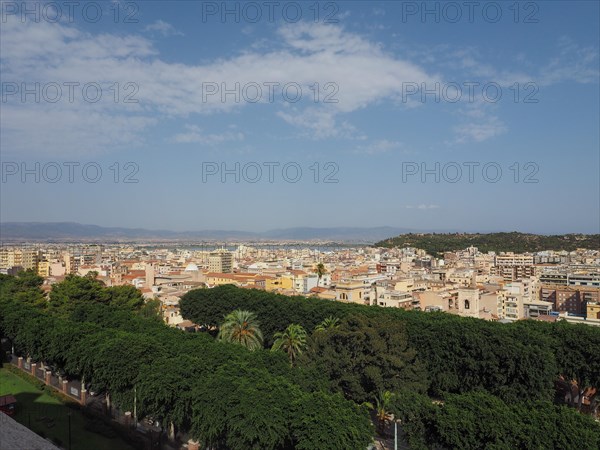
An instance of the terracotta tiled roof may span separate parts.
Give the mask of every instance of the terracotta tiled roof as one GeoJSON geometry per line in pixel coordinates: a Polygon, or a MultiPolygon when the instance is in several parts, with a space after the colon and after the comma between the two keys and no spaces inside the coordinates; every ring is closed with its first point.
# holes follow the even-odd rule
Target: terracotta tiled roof
{"type": "Polygon", "coordinates": [[[317,293],[321,293],[327,291],[328,291],[328,289],[324,287],[313,287],[310,291],[310,292],[317,293]]]}

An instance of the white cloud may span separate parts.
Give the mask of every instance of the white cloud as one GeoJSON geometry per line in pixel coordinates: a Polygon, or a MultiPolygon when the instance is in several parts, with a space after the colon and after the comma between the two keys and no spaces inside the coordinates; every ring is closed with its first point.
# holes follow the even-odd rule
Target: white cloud
{"type": "MultiPolygon", "coordinates": [[[[50,109],[55,115],[63,111],[69,116],[73,128],[79,128],[76,122],[90,110],[113,117],[134,116],[141,123],[148,123],[151,117],[187,117],[191,114],[213,114],[240,110],[248,105],[243,96],[236,100],[232,96],[206,95],[207,81],[231,89],[239,82],[241,94],[248,83],[257,83],[263,88],[259,104],[274,104],[279,118],[315,139],[331,138],[364,139],[363,135],[342,116],[381,101],[400,97],[403,82],[434,80],[422,68],[384,52],[381,45],[344,30],[341,26],[312,23],[287,24],[278,30],[281,41],[259,50],[249,44],[246,52],[200,65],[169,63],[161,59],[152,42],[138,35],[96,35],[79,30],[70,25],[28,22],[24,24],[10,18],[2,28],[2,60],[3,80],[54,82],[98,82],[107,87],[118,81],[121,86],[131,81],[140,88],[135,97],[139,102],[134,104],[115,103],[110,95],[105,95],[100,102],[91,105],[81,101],[70,103],[19,105],[41,113],[50,109]],[[273,100],[269,98],[264,82],[286,83],[295,82],[302,87],[302,100],[291,108],[277,89],[273,100]],[[319,83],[319,99],[314,103],[314,82],[319,83]],[[333,95],[337,103],[323,103],[327,94],[333,95]],[[325,89],[326,82],[337,88],[337,92],[325,89]]],[[[4,137],[13,142],[19,131],[11,125],[3,126],[4,137]]],[[[171,26],[165,22],[156,22],[147,29],[162,32],[171,32],[171,26]]],[[[131,132],[142,131],[135,126],[131,132]]]]}
{"type": "MultiPolygon", "coordinates": [[[[38,146],[37,138],[20,142],[26,125],[18,123],[17,117],[31,125],[52,123],[63,136],[90,125],[90,117],[103,117],[114,131],[120,129],[119,123],[128,123],[121,138],[112,131],[101,137],[88,131],[85,149],[101,148],[111,141],[118,146],[142,142],[144,131],[160,118],[187,118],[194,114],[219,114],[272,104],[276,117],[299,130],[300,135],[315,139],[338,138],[365,141],[366,136],[351,123],[348,114],[385,101],[392,101],[404,109],[414,105],[399,102],[405,82],[431,85],[442,80],[440,75],[430,73],[420,66],[387,52],[382,45],[336,25],[317,23],[286,24],[277,30],[279,40],[255,46],[250,41],[243,52],[197,65],[165,62],[151,40],[139,35],[91,34],[66,23],[22,22],[10,15],[1,28],[1,68],[4,82],[96,82],[108,90],[116,81],[121,88],[130,81],[140,88],[135,95],[138,103],[123,103],[123,91],[117,103],[109,92],[98,103],[90,104],[79,99],[72,103],[20,103],[17,96],[3,105],[2,141],[28,152],[52,151],[52,147],[38,146]],[[231,89],[239,82],[241,94],[249,82],[263,86],[258,105],[249,105],[243,97],[206,95],[207,81],[231,89]],[[278,89],[271,101],[264,83],[299,83],[302,89],[302,100],[294,105],[286,102],[278,89]],[[334,96],[338,103],[324,103],[326,82],[337,88],[334,96]],[[314,102],[314,82],[319,83],[319,100],[314,102]],[[56,120],[63,113],[66,120],[56,120]],[[41,117],[49,113],[47,121],[41,117]]],[[[559,57],[550,61],[540,76],[540,83],[555,83],[569,79],[584,83],[597,81],[597,49],[579,47],[566,38],[561,40],[559,57]]],[[[476,51],[464,51],[441,58],[442,49],[422,53],[420,61],[451,61],[458,70],[510,86],[516,80],[536,80],[525,73],[500,71],[481,63],[476,51]]],[[[478,110],[463,109],[465,122],[455,128],[458,137],[455,142],[482,142],[506,131],[506,125],[486,107],[478,110]]],[[[145,28],[163,35],[178,33],[171,25],[163,21],[158,21],[145,28]]],[[[82,152],[81,147],[67,139],[62,152],[82,152]]],[[[178,139],[202,139],[189,130],[178,135],[178,139]]]]}
{"type": "Polygon", "coordinates": [[[138,147],[144,143],[144,133],[158,122],[155,118],[142,116],[131,116],[83,109],[63,110],[40,109],[17,107],[10,105],[2,105],[2,132],[9,130],[2,138],[2,151],[5,156],[44,155],[55,157],[64,157],[106,154],[138,147]]]}
{"type": "Polygon", "coordinates": [[[170,24],[161,20],[158,20],[153,23],[145,27],[143,31],[158,32],[165,37],[175,35],[179,36],[183,36],[184,34],[176,29],[170,24]]]}
{"type": "Polygon", "coordinates": [[[495,116],[486,116],[480,121],[465,123],[454,128],[454,130],[457,136],[455,142],[460,144],[464,143],[475,142],[479,143],[497,136],[507,131],[507,126],[495,116]]]}
{"type": "Polygon", "coordinates": [[[599,52],[597,47],[583,47],[575,43],[572,39],[563,36],[559,39],[558,46],[560,51],[558,55],[551,60],[546,66],[542,68],[540,76],[540,84],[545,86],[564,82],[574,82],[582,84],[598,83],[600,76],[600,71],[598,67],[599,52]]]}
{"type": "Polygon", "coordinates": [[[245,137],[243,133],[239,132],[226,131],[226,132],[220,134],[212,133],[206,133],[199,127],[195,125],[189,125],[185,125],[187,132],[178,134],[174,136],[174,141],[178,143],[195,143],[212,146],[226,142],[237,141],[243,141],[245,137]]]}
{"type": "Polygon", "coordinates": [[[285,111],[279,111],[275,114],[287,123],[302,130],[300,134],[305,138],[314,139],[336,138],[353,139],[361,140],[365,137],[359,133],[354,126],[345,121],[338,122],[336,112],[331,109],[311,107],[302,110],[295,108],[289,108],[285,111]]]}
{"type": "Polygon", "coordinates": [[[360,154],[371,155],[381,154],[402,149],[402,143],[398,141],[393,141],[385,139],[376,140],[365,145],[358,146],[354,153],[360,154]]]}

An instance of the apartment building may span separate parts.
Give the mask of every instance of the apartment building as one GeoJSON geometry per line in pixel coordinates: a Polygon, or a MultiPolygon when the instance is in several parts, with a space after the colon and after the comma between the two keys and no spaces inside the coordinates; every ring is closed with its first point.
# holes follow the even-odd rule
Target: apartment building
{"type": "Polygon", "coordinates": [[[299,270],[292,270],[291,273],[292,288],[296,293],[301,294],[305,294],[311,291],[312,288],[317,287],[318,281],[318,276],[313,273],[307,273],[303,271],[299,270]]]}
{"type": "Polygon", "coordinates": [[[415,278],[402,278],[397,280],[396,281],[394,287],[394,291],[412,292],[417,291],[424,291],[429,289],[427,281],[421,279],[415,278]]]}
{"type": "Polygon", "coordinates": [[[220,249],[210,253],[208,259],[208,268],[209,272],[222,273],[233,273],[233,254],[227,250],[223,249],[220,249]]]}
{"type": "Polygon", "coordinates": [[[383,289],[381,290],[377,289],[375,298],[373,298],[371,304],[383,307],[390,307],[406,309],[413,309],[419,305],[419,301],[409,292],[383,289]]]}
{"type": "Polygon", "coordinates": [[[542,285],[540,292],[540,300],[553,303],[555,311],[564,312],[577,315],[585,315],[587,311],[586,304],[600,301],[600,289],[595,289],[567,286],[562,286],[542,285]]]}
{"type": "Polygon", "coordinates": [[[550,316],[553,309],[553,303],[545,301],[533,299],[523,301],[523,309],[524,319],[536,319],[542,316],[550,316]]]}
{"type": "Polygon", "coordinates": [[[512,293],[506,290],[502,290],[498,292],[498,309],[500,318],[511,320],[518,320],[524,317],[524,301],[522,295],[512,293]]]}
{"type": "Polygon", "coordinates": [[[51,264],[48,260],[43,260],[38,262],[37,271],[38,275],[45,278],[49,277],[51,274],[51,264]]]}
{"type": "Polygon", "coordinates": [[[578,286],[594,288],[600,288],[600,272],[591,270],[584,270],[578,269],[572,266],[568,267],[563,266],[562,268],[556,269],[545,270],[538,275],[541,283],[548,285],[574,286],[578,286]]]}
{"type": "Polygon", "coordinates": [[[13,248],[2,248],[0,251],[0,269],[6,270],[15,267],[20,267],[24,270],[33,270],[37,272],[38,264],[42,257],[41,251],[33,249],[13,248]]]}
{"type": "Polygon", "coordinates": [[[535,276],[536,270],[535,272],[534,257],[531,255],[508,253],[495,256],[494,264],[490,269],[490,275],[494,275],[501,276],[506,282],[515,281],[524,278],[535,276]]]}

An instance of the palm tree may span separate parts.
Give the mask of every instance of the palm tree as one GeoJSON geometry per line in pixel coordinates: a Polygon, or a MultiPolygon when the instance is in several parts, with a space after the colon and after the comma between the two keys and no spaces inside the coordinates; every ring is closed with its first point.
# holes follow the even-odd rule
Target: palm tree
{"type": "Polygon", "coordinates": [[[239,344],[252,351],[261,348],[263,344],[263,338],[261,330],[259,328],[259,324],[254,313],[247,311],[238,309],[225,316],[225,320],[219,329],[218,340],[239,344]]]}
{"type": "Polygon", "coordinates": [[[325,318],[322,322],[315,327],[315,331],[323,331],[333,329],[335,329],[339,327],[340,321],[337,317],[332,316],[328,316],[330,317],[325,318]]]}
{"type": "Polygon", "coordinates": [[[378,432],[383,435],[385,428],[386,422],[391,419],[391,415],[389,411],[394,395],[391,391],[380,391],[378,396],[376,399],[376,414],[378,425],[378,432]]]}
{"type": "Polygon", "coordinates": [[[314,271],[318,276],[318,282],[317,287],[318,285],[319,287],[322,276],[327,272],[323,263],[319,262],[316,267],[315,271],[314,271]]]}
{"type": "Polygon", "coordinates": [[[273,351],[277,351],[281,350],[287,353],[290,360],[290,364],[293,365],[299,355],[303,352],[306,347],[307,334],[305,330],[301,325],[295,324],[290,324],[284,332],[278,332],[274,334],[275,340],[271,350],[273,351]]]}

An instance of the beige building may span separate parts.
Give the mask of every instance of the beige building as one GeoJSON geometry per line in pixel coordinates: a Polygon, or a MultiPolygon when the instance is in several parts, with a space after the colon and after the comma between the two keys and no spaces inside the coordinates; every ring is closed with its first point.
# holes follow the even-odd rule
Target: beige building
{"type": "Polygon", "coordinates": [[[233,273],[233,254],[225,249],[220,249],[210,253],[208,260],[208,268],[209,272],[220,273],[233,273]]]}
{"type": "Polygon", "coordinates": [[[336,295],[336,300],[361,304],[369,304],[369,294],[370,286],[365,286],[364,282],[352,281],[344,281],[336,284],[333,289],[336,295]]]}
{"type": "Polygon", "coordinates": [[[423,291],[428,290],[428,283],[424,280],[412,278],[403,278],[398,280],[397,280],[394,286],[395,291],[409,292],[418,291],[423,291]]]}
{"type": "Polygon", "coordinates": [[[513,294],[505,290],[498,291],[499,315],[502,319],[518,320],[524,317],[524,308],[523,297],[518,294],[513,294]]]}
{"type": "Polygon", "coordinates": [[[9,248],[2,248],[0,251],[0,269],[9,269],[13,267],[21,267],[25,270],[33,270],[37,272],[38,268],[38,264],[41,259],[41,252],[33,249],[9,248]]]}
{"type": "Polygon", "coordinates": [[[479,318],[480,302],[480,293],[478,288],[470,288],[462,288],[458,289],[458,295],[456,299],[456,303],[455,307],[459,315],[467,317],[472,317],[479,318]]]}
{"type": "Polygon", "coordinates": [[[406,309],[412,309],[419,304],[419,301],[413,297],[411,293],[407,292],[383,289],[376,289],[374,297],[371,304],[383,307],[392,307],[406,309]]]}
{"type": "Polygon", "coordinates": [[[600,302],[588,302],[587,305],[587,311],[586,318],[589,319],[596,319],[600,320],[600,302]]]}
{"type": "Polygon", "coordinates": [[[504,280],[508,282],[530,277],[535,275],[534,257],[531,255],[508,253],[507,253],[496,256],[493,266],[490,271],[490,275],[497,275],[503,277],[504,280]]]}
{"type": "Polygon", "coordinates": [[[502,315],[502,303],[499,299],[499,294],[495,291],[493,292],[486,292],[481,295],[480,300],[480,318],[489,319],[499,319],[502,315]]]}
{"type": "Polygon", "coordinates": [[[535,299],[531,299],[529,300],[524,300],[523,304],[524,310],[524,319],[535,319],[541,316],[549,316],[553,309],[553,305],[551,302],[547,302],[535,299]]]}

